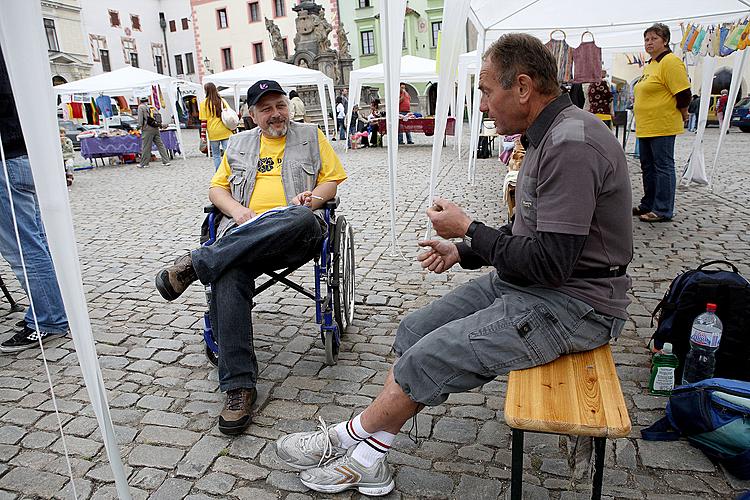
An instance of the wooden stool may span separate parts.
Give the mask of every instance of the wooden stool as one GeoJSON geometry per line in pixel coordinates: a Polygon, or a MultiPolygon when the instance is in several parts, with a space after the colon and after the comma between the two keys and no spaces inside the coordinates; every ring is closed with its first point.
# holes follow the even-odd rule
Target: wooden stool
{"type": "Polygon", "coordinates": [[[512,455],[511,500],[520,500],[522,496],[523,450],[524,431],[569,435],[592,436],[594,440],[595,464],[591,498],[599,499],[601,494],[606,438],[618,438],[627,436],[632,428],[616,371],[609,343],[594,350],[566,355],[550,363],[528,369],[510,372],[504,411],[506,423],[512,428],[512,455]]]}

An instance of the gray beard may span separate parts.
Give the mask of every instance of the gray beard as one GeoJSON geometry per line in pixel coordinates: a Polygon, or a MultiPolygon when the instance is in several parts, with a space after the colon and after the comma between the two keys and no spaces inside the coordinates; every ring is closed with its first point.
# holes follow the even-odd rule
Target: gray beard
{"type": "Polygon", "coordinates": [[[282,137],[286,135],[288,131],[288,122],[284,124],[284,126],[280,131],[276,131],[272,126],[269,126],[268,130],[263,130],[263,133],[269,137],[276,138],[282,137]]]}

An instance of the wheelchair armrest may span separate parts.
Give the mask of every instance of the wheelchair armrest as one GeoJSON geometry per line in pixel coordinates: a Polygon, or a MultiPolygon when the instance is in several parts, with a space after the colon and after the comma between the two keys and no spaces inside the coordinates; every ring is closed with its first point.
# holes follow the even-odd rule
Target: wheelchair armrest
{"type": "Polygon", "coordinates": [[[209,204],[205,206],[204,205],[203,211],[204,213],[208,214],[218,210],[213,204],[209,204]]]}
{"type": "Polygon", "coordinates": [[[340,204],[340,200],[339,196],[337,196],[333,199],[329,200],[325,203],[324,208],[332,209],[336,209],[339,205],[340,204]]]}

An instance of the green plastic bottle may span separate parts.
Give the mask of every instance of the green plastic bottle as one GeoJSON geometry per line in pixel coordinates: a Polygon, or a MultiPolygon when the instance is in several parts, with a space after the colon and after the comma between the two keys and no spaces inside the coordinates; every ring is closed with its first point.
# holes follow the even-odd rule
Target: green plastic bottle
{"type": "Polygon", "coordinates": [[[665,343],[661,351],[655,353],[652,358],[652,365],[651,374],[649,382],[649,390],[650,394],[670,396],[675,385],[675,370],[679,364],[678,357],[672,353],[672,343],[665,343]]]}

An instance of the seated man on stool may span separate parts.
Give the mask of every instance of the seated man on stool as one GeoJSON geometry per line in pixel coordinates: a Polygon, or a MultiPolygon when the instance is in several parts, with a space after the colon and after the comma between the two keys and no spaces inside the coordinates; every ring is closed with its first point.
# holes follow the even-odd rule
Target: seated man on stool
{"type": "Polygon", "coordinates": [[[491,264],[495,270],[469,282],[403,319],[397,330],[393,349],[399,358],[387,376],[383,390],[361,414],[330,427],[321,423],[319,431],[285,435],[276,442],[277,455],[287,464],[302,471],[300,481],[315,491],[334,493],[353,488],[366,495],[386,495],[395,485],[385,457],[402,425],[424,407],[442,404],[450,394],[471,390],[512,371],[547,363],[567,353],[595,349],[619,334],[627,317],[629,279],[625,270],[632,257],[631,194],[627,162],[617,139],[598,118],[572,105],[567,94],[559,95],[556,60],[537,38],[524,34],[505,34],[488,49],[479,75],[482,111],[488,111],[501,135],[524,133],[527,152],[519,175],[515,222],[497,230],[473,220],[455,204],[438,198],[427,213],[438,235],[444,238],[465,238],[463,243],[435,240],[419,242],[429,250],[418,257],[423,267],[440,274],[458,263],[469,269],[491,264]]]}
{"type": "Polygon", "coordinates": [[[177,259],[174,264],[160,271],[156,277],[156,288],[166,300],[175,300],[195,280],[211,285],[210,318],[220,348],[219,367],[220,389],[227,393],[225,406],[219,417],[219,430],[226,434],[241,434],[251,421],[250,409],[257,396],[256,388],[258,368],[253,346],[251,310],[255,278],[266,271],[282,269],[310,261],[319,251],[326,226],[318,210],[336,196],[337,185],[347,179],[342,164],[322,132],[313,124],[291,122],[289,118],[289,100],[277,81],[261,80],[248,89],[247,98],[250,115],[258,128],[232,136],[221,164],[211,181],[209,199],[225,216],[217,230],[217,241],[212,245],[195,250],[177,259]],[[275,207],[286,207],[283,211],[272,212],[241,227],[236,227],[275,207]]]}

